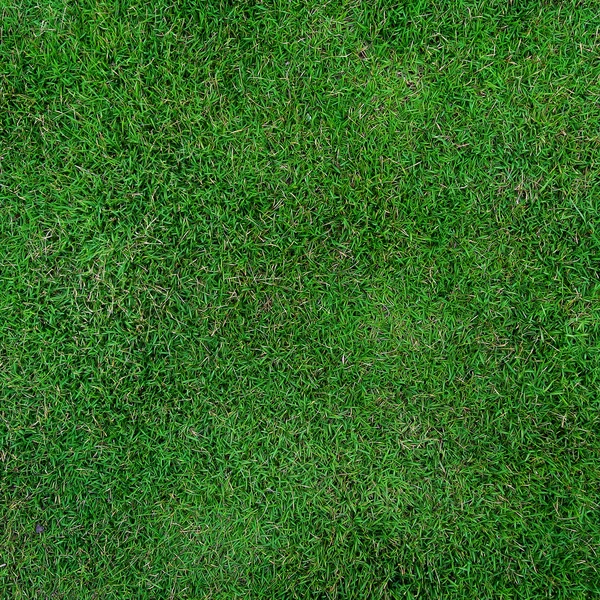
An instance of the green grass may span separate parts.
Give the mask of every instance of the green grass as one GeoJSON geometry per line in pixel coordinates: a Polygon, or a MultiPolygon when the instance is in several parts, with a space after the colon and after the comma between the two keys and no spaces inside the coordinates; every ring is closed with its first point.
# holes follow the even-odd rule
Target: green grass
{"type": "Polygon", "coordinates": [[[3,0],[0,7],[0,589],[1,598],[75,598],[340,598],[597,598],[600,591],[600,10],[598,1],[392,0],[125,1],[3,0]]]}

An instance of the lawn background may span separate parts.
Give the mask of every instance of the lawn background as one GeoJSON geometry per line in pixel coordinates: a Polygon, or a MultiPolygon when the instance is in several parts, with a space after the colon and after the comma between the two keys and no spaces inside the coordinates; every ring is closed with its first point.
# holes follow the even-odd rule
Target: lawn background
{"type": "Polygon", "coordinates": [[[165,2],[3,0],[0,7],[0,593],[3,598],[593,598],[600,594],[600,347],[600,5],[594,1],[190,1],[165,2]]]}

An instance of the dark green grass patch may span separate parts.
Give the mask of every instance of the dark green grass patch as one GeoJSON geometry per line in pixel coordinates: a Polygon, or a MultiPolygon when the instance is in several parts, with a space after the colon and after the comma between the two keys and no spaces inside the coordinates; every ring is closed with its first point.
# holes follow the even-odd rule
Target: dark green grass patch
{"type": "Polygon", "coordinates": [[[7,0],[0,9],[0,596],[9,598],[591,598],[600,593],[600,239],[600,5],[591,1],[385,1],[89,2],[7,0]]]}

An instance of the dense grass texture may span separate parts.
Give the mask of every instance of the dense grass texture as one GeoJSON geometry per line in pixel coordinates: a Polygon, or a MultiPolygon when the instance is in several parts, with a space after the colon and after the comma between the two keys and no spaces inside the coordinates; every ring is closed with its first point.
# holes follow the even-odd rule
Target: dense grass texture
{"type": "Polygon", "coordinates": [[[0,7],[0,597],[14,599],[208,598],[212,599],[597,598],[600,591],[600,9],[598,1],[468,0],[240,0],[236,1],[4,0],[0,7]]]}

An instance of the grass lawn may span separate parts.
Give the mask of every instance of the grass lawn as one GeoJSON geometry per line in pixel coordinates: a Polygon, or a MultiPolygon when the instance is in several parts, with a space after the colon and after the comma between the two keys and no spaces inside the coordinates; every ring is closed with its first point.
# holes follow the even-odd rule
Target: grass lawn
{"type": "Polygon", "coordinates": [[[0,7],[0,597],[10,599],[196,599],[597,598],[600,594],[600,8],[598,0],[153,0],[3,0],[0,7]]]}

